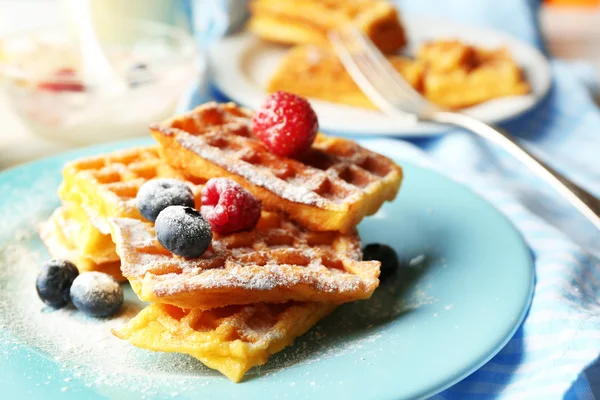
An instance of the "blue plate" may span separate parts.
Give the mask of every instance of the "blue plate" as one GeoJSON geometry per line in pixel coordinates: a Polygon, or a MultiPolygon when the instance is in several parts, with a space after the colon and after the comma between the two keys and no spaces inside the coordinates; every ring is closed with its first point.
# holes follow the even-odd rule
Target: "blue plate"
{"type": "Polygon", "coordinates": [[[88,320],[72,309],[52,312],[42,306],[33,289],[38,266],[49,257],[35,233],[35,228],[59,203],[56,195],[63,163],[77,157],[148,142],[132,141],[80,150],[26,165],[0,174],[0,340],[0,385],[6,398],[136,398],[144,395],[149,398],[240,398],[249,399],[310,397],[347,398],[416,398],[429,396],[464,378],[485,363],[505,345],[523,320],[533,293],[534,273],[530,252],[517,231],[498,211],[466,188],[436,173],[397,160],[405,168],[405,180],[397,199],[363,222],[359,227],[364,243],[387,243],[395,248],[403,263],[396,275],[381,285],[371,299],[342,306],[289,348],[273,356],[267,364],[250,372],[242,383],[235,384],[188,356],[147,352],[109,335],[110,328],[124,322],[141,307],[127,290],[126,312],[113,320],[88,320]]]}

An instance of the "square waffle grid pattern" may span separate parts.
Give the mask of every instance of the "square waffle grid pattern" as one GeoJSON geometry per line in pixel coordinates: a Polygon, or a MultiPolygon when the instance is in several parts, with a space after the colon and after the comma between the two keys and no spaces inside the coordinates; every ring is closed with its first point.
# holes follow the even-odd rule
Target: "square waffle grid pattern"
{"type": "Polygon", "coordinates": [[[188,354],[196,358],[209,367],[218,370],[234,382],[238,382],[248,370],[254,366],[265,364],[270,355],[275,353],[292,344],[293,340],[307,331],[319,320],[333,310],[335,306],[330,304],[289,302],[282,304],[270,304],[260,303],[243,306],[231,306],[203,311],[197,309],[187,310],[172,306],[160,304],[153,304],[144,309],[121,329],[112,333],[138,347],[156,351],[174,352],[188,354]]]}
{"type": "Polygon", "coordinates": [[[398,192],[402,179],[402,169],[389,159],[363,148],[353,141],[319,134],[308,153],[297,160],[276,155],[269,151],[251,132],[251,113],[233,103],[221,104],[209,102],[186,114],[150,127],[154,137],[161,143],[163,155],[171,166],[179,170],[190,180],[200,179],[205,180],[214,177],[227,177],[238,182],[262,201],[264,207],[286,212],[292,219],[313,230],[325,231],[332,230],[346,232],[351,231],[364,216],[375,213],[386,200],[392,200],[398,192]]]}
{"type": "MultiPolygon", "coordinates": [[[[110,235],[110,228],[107,221],[107,217],[117,217],[142,218],[137,209],[135,200],[140,187],[149,180],[156,178],[182,178],[174,171],[160,158],[157,147],[147,147],[122,150],[107,154],[77,160],[67,164],[63,171],[63,183],[59,190],[59,196],[67,205],[72,204],[80,206],[88,215],[95,226],[104,234],[110,235]]],[[[196,185],[190,185],[199,207],[202,186],[196,185]]]]}
{"type": "Polygon", "coordinates": [[[131,283],[133,289],[143,301],[171,304],[186,309],[208,309],[237,304],[250,304],[259,302],[280,303],[292,300],[340,303],[369,298],[379,283],[380,263],[376,261],[362,261],[361,243],[357,234],[342,234],[334,232],[311,232],[299,227],[281,214],[264,211],[255,229],[222,236],[215,234],[211,246],[204,255],[196,259],[186,259],[172,254],[162,247],[156,238],[153,226],[138,220],[123,218],[110,219],[112,227],[112,236],[122,263],[122,273],[131,283]]]}
{"type": "MultiPolygon", "coordinates": [[[[107,217],[112,216],[130,216],[141,219],[134,201],[140,187],[149,180],[158,177],[179,177],[159,156],[157,146],[116,151],[112,153],[85,158],[68,163],[63,170],[64,179],[59,191],[64,205],[56,210],[49,219],[40,225],[39,230],[41,238],[51,254],[55,257],[67,258],[74,262],[81,271],[105,271],[119,280],[124,280],[120,270],[120,261],[110,234],[107,217]]],[[[200,194],[202,186],[190,184],[198,205],[200,204],[200,194]]]]}

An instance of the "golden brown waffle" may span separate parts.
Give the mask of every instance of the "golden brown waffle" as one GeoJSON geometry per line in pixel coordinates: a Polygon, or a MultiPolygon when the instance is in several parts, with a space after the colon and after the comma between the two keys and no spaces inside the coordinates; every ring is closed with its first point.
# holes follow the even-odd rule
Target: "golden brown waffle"
{"type": "Polygon", "coordinates": [[[62,207],[54,211],[49,219],[40,225],[39,230],[40,236],[52,257],[70,260],[77,266],[80,271],[101,271],[109,274],[119,281],[125,280],[120,271],[120,260],[116,253],[115,248],[110,236],[103,235],[89,223],[81,223],[79,219],[73,217],[69,209],[62,207]],[[96,245],[94,249],[86,253],[80,251],[77,240],[94,235],[96,245]]]}
{"type": "Polygon", "coordinates": [[[353,23],[364,33],[385,53],[395,52],[407,44],[405,32],[401,24],[397,9],[387,1],[376,0],[252,0],[249,5],[251,13],[249,24],[249,29],[265,40],[289,44],[307,44],[328,45],[327,34],[329,30],[337,28],[349,23],[353,23]]]}
{"type": "Polygon", "coordinates": [[[425,66],[427,71],[423,80],[423,91],[426,98],[435,103],[447,108],[454,109],[463,108],[484,102],[498,97],[523,95],[530,92],[530,86],[524,79],[522,71],[506,49],[502,48],[493,50],[479,48],[454,40],[438,41],[423,44],[418,51],[418,57],[425,66]]]}
{"type": "MultiPolygon", "coordinates": [[[[268,92],[285,91],[302,96],[353,106],[376,109],[377,108],[367,97],[356,84],[332,49],[310,45],[295,46],[287,52],[280,62],[277,69],[267,85],[268,92]]],[[[388,59],[399,73],[417,90],[421,90],[424,71],[423,63],[399,56],[389,56],[388,59]]]]}
{"type": "Polygon", "coordinates": [[[175,305],[184,308],[208,309],[230,305],[262,302],[279,303],[291,300],[340,303],[369,298],[379,283],[380,263],[376,261],[363,261],[360,239],[356,233],[314,232],[303,229],[280,214],[263,211],[257,226],[252,231],[244,231],[222,236],[215,233],[211,246],[204,255],[196,259],[186,259],[173,255],[158,243],[152,224],[133,219],[121,218],[110,219],[113,239],[122,263],[121,270],[141,300],[175,305]]]}
{"type": "Polygon", "coordinates": [[[155,351],[184,353],[193,356],[209,367],[218,370],[234,382],[240,381],[245,373],[252,367],[266,363],[271,354],[275,353],[292,344],[295,338],[306,332],[319,320],[333,310],[336,306],[329,304],[288,302],[283,304],[266,304],[262,303],[243,306],[231,306],[203,311],[195,309],[188,311],[169,305],[153,304],[147,307],[118,331],[112,331],[115,335],[139,347],[155,351]]]}
{"type": "Polygon", "coordinates": [[[362,147],[353,141],[319,134],[308,153],[299,160],[279,156],[269,151],[251,132],[251,112],[232,103],[220,104],[210,102],[198,107],[192,111],[151,127],[151,132],[161,145],[163,157],[171,166],[180,171],[191,181],[209,179],[215,177],[225,177],[236,181],[262,201],[264,208],[283,211],[297,222],[312,230],[349,232],[367,215],[375,213],[385,201],[390,201],[395,198],[402,180],[402,169],[389,159],[362,147]]]}
{"type": "MultiPolygon", "coordinates": [[[[443,40],[426,43],[419,47],[416,60],[396,56],[387,57],[396,70],[418,91],[430,101],[446,108],[455,109],[467,107],[500,97],[514,95],[521,95],[529,93],[530,87],[523,77],[522,71],[506,49],[488,50],[474,47],[458,41],[447,41],[443,40]]],[[[333,51],[328,48],[312,46],[298,46],[288,50],[266,87],[269,92],[280,91],[288,91],[302,96],[315,98],[337,103],[366,108],[376,108],[374,104],[365,96],[347,72],[333,51]]]]}
{"type": "MultiPolygon", "coordinates": [[[[55,257],[66,257],[76,264],[81,271],[98,270],[108,270],[115,277],[122,279],[119,268],[120,262],[111,238],[107,217],[126,217],[141,218],[134,203],[138,189],[148,180],[159,177],[182,178],[159,157],[157,147],[145,147],[118,151],[106,154],[84,158],[66,164],[63,170],[64,179],[58,191],[64,205],[54,212],[50,219],[40,226],[40,234],[50,253],[55,257]]],[[[199,207],[202,186],[190,184],[199,207]]]]}
{"type": "MultiPolygon", "coordinates": [[[[181,178],[181,176],[171,169],[159,156],[157,147],[144,147],[116,151],[111,153],[88,157],[67,163],[63,170],[63,181],[59,189],[59,196],[65,204],[75,204],[84,210],[93,224],[101,233],[110,234],[110,228],[107,221],[107,217],[115,217],[142,218],[137,210],[135,198],[140,187],[149,180],[159,177],[181,178]]],[[[199,200],[201,187],[192,187],[195,196],[199,200]]]]}

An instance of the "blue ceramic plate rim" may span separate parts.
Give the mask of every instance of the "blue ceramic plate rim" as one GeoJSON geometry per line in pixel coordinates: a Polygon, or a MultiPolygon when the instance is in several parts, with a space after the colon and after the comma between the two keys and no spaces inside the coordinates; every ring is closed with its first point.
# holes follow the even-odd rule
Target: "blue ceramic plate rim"
{"type": "MultiPolygon", "coordinates": [[[[437,177],[450,182],[469,194],[472,198],[485,204],[491,214],[495,214],[494,218],[507,222],[512,234],[519,238],[522,246],[522,250],[529,255],[523,259],[530,273],[530,278],[527,292],[523,300],[523,306],[518,315],[514,319],[512,325],[505,336],[486,351],[482,351],[480,355],[473,360],[470,367],[457,372],[452,376],[429,387],[418,394],[420,398],[431,396],[455,384],[474,372],[486,363],[500,351],[512,337],[521,324],[528,312],[534,289],[534,269],[531,255],[520,234],[506,218],[491,205],[467,188],[435,172],[418,167],[404,161],[397,160],[406,168],[424,171],[437,177]]],[[[15,394],[24,394],[28,391],[20,384],[18,379],[12,380],[7,378],[20,372],[20,367],[29,369],[33,365],[50,369],[55,368],[56,364],[36,349],[25,345],[18,345],[20,351],[11,353],[17,359],[8,359],[2,356],[3,346],[10,342],[6,338],[11,338],[12,334],[0,327],[0,370],[6,379],[0,378],[0,385],[7,385],[8,389],[19,390],[15,394]]],[[[79,157],[103,152],[120,148],[125,148],[153,143],[147,139],[135,139],[121,142],[98,145],[79,149],[63,153],[9,169],[0,173],[0,184],[10,183],[13,176],[26,169],[38,169],[79,157]]],[[[91,396],[95,394],[99,395],[75,379],[69,384],[74,390],[69,393],[61,393],[60,398],[78,398],[85,394],[91,396]]],[[[8,236],[3,234],[0,238],[0,245],[8,236]]],[[[0,202],[0,207],[4,206],[4,198],[0,202]]],[[[59,371],[54,371],[59,375],[59,371]]]]}

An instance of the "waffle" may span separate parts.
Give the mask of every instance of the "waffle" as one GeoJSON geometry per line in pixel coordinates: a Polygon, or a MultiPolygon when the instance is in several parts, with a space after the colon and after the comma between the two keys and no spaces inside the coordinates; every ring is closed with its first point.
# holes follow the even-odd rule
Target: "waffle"
{"type": "Polygon", "coordinates": [[[250,30],[265,40],[287,44],[309,44],[328,45],[327,34],[329,30],[337,28],[351,22],[368,36],[385,53],[392,53],[403,47],[407,43],[405,32],[400,21],[397,9],[386,1],[378,0],[289,0],[285,1],[273,0],[252,0],[250,4],[251,17],[249,23],[250,30]]]}
{"type": "Polygon", "coordinates": [[[385,201],[394,199],[399,189],[402,178],[402,169],[388,158],[363,148],[353,141],[318,134],[310,151],[301,159],[297,160],[276,155],[268,150],[251,132],[251,112],[232,103],[220,104],[210,102],[198,107],[190,112],[159,124],[153,124],[150,129],[153,135],[161,145],[163,158],[174,168],[180,171],[190,181],[204,180],[214,177],[225,177],[236,181],[260,199],[266,209],[283,211],[297,222],[312,230],[351,232],[364,216],[374,214],[385,201]]]}
{"type": "Polygon", "coordinates": [[[336,306],[328,304],[287,302],[283,304],[255,304],[243,306],[231,306],[205,311],[194,309],[188,311],[172,306],[160,304],[153,304],[147,307],[118,331],[112,331],[115,335],[139,347],[155,351],[184,353],[193,356],[209,367],[218,370],[234,382],[240,381],[245,373],[254,366],[265,364],[270,355],[275,353],[292,344],[293,340],[307,331],[319,320],[333,310],[336,306]]]}
{"type": "Polygon", "coordinates": [[[458,109],[481,103],[498,97],[524,95],[530,92],[530,86],[524,79],[522,71],[506,49],[502,48],[491,50],[478,48],[453,40],[426,43],[421,46],[418,52],[418,57],[426,66],[427,71],[423,80],[423,91],[426,98],[435,103],[449,109],[458,109]]]}
{"type": "MultiPolygon", "coordinates": [[[[138,190],[147,180],[158,177],[181,177],[165,164],[159,156],[157,146],[124,150],[77,160],[66,164],[63,170],[63,182],[59,189],[59,195],[63,202],[63,206],[54,212],[50,219],[40,226],[40,235],[52,256],[66,258],[75,263],[81,271],[100,270],[107,270],[115,277],[123,280],[119,268],[120,262],[111,236],[107,218],[111,216],[141,218],[134,201],[138,190]]],[[[199,206],[202,186],[190,184],[199,206]]]]}
{"type": "MultiPolygon", "coordinates": [[[[111,231],[106,218],[115,217],[142,218],[137,210],[135,198],[140,187],[148,180],[159,177],[181,178],[181,176],[171,169],[166,163],[161,160],[156,147],[144,147],[117,151],[106,154],[84,158],[66,164],[63,170],[63,181],[59,189],[59,196],[65,205],[73,204],[83,209],[92,223],[101,233],[109,235],[111,231]]],[[[195,197],[199,198],[201,188],[194,188],[195,197]]],[[[84,251],[90,246],[94,247],[94,243],[90,243],[83,247],[84,251]]]]}
{"type": "MultiPolygon", "coordinates": [[[[332,49],[310,45],[292,47],[285,55],[267,85],[267,91],[271,92],[280,91],[287,91],[301,96],[324,100],[330,102],[365,108],[378,109],[356,84],[332,49]]],[[[418,90],[422,89],[422,81],[424,72],[423,63],[399,56],[389,56],[388,59],[410,84],[418,90]]]]}
{"type": "Polygon", "coordinates": [[[122,262],[121,269],[139,298],[143,301],[165,303],[188,309],[208,309],[230,305],[262,302],[279,303],[291,300],[340,303],[369,298],[379,283],[380,263],[376,261],[361,261],[362,255],[360,239],[356,233],[344,234],[333,232],[312,232],[299,227],[281,214],[263,211],[258,223],[253,230],[224,235],[214,234],[211,246],[204,255],[196,259],[186,259],[173,255],[158,243],[152,224],[133,219],[121,218],[110,219],[113,239],[122,262]]]}
{"type": "MultiPolygon", "coordinates": [[[[404,57],[394,56],[387,57],[396,70],[419,92],[430,101],[446,108],[453,109],[463,108],[484,102],[498,97],[527,94],[530,90],[528,83],[524,80],[522,71],[506,49],[487,50],[456,41],[443,40],[426,43],[419,47],[416,58],[412,60],[404,57]]],[[[283,57],[267,85],[267,91],[288,91],[299,95],[352,106],[375,109],[376,107],[360,90],[332,50],[328,48],[307,45],[293,47],[283,57]]]]}
{"type": "Polygon", "coordinates": [[[88,222],[81,223],[79,219],[72,216],[71,210],[61,207],[53,212],[52,216],[39,227],[40,236],[52,257],[71,260],[81,271],[101,271],[109,274],[119,281],[125,280],[120,271],[120,260],[116,253],[115,248],[110,236],[103,235],[92,225],[88,222]],[[97,244],[93,252],[81,253],[76,240],[82,237],[92,237],[97,244]]]}

